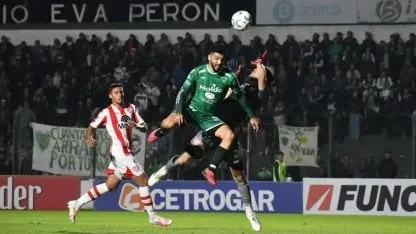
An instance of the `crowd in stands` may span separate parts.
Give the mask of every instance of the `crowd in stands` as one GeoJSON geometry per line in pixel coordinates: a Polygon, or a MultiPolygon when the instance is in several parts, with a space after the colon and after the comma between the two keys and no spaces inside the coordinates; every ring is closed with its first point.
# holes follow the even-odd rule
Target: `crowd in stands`
{"type": "MultiPolygon", "coordinates": [[[[339,32],[332,39],[327,33],[311,35],[311,40],[299,41],[293,36],[277,39],[272,33],[263,42],[260,37],[254,37],[248,45],[243,45],[240,39],[234,35],[231,41],[225,41],[223,36],[206,34],[203,40],[198,42],[187,32],[184,37],[170,38],[165,34],[151,35],[141,38],[132,35],[128,38],[118,38],[109,33],[105,38],[80,33],[76,39],[69,36],[63,41],[55,39],[52,45],[42,45],[37,39],[31,47],[26,42],[9,41],[7,37],[1,37],[0,48],[0,162],[7,162],[3,158],[13,135],[13,130],[19,134],[18,147],[31,149],[29,122],[33,121],[53,125],[85,127],[101,108],[107,105],[106,90],[109,83],[118,82],[124,86],[127,101],[135,103],[146,121],[156,124],[171,111],[177,93],[190,70],[207,61],[208,48],[215,43],[226,45],[228,49],[228,57],[238,59],[243,65],[267,51],[267,64],[275,68],[274,85],[268,90],[268,97],[259,113],[264,124],[275,127],[267,129],[267,134],[272,135],[278,124],[288,124],[298,126],[321,125],[320,143],[326,142],[328,116],[332,116],[334,140],[341,142],[345,139],[359,140],[361,136],[386,131],[391,139],[411,136],[411,115],[415,109],[414,93],[416,77],[416,36],[412,32],[407,39],[402,35],[392,34],[389,41],[378,41],[367,31],[365,40],[358,42],[350,31],[345,34],[339,32]]],[[[267,146],[271,148],[279,147],[276,137],[268,137],[267,146]]],[[[6,165],[0,164],[0,173],[8,170],[6,165]]]]}

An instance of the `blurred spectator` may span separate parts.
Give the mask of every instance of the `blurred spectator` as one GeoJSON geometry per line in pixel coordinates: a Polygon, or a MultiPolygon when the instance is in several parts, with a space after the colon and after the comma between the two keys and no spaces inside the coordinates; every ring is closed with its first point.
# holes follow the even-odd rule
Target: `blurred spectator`
{"type": "MultiPolygon", "coordinates": [[[[412,122],[411,115],[415,109],[416,60],[414,55],[416,40],[414,33],[404,36],[392,34],[389,41],[380,41],[369,32],[365,32],[365,40],[358,42],[352,30],[345,33],[338,32],[334,38],[327,33],[314,33],[309,40],[299,41],[291,34],[280,44],[275,35],[271,34],[263,40],[255,34],[249,44],[244,44],[239,36],[233,34],[230,41],[226,41],[223,35],[205,34],[203,41],[196,41],[190,32],[171,40],[166,33],[161,33],[159,39],[155,41],[155,35],[147,34],[143,45],[134,34],[125,39],[108,33],[103,40],[96,35],[79,34],[77,38],[54,39],[52,45],[43,45],[36,39],[33,46],[28,46],[26,42],[12,42],[3,36],[0,43],[0,132],[10,136],[11,122],[22,129],[15,134],[32,137],[26,123],[35,120],[41,123],[85,127],[100,109],[109,104],[109,100],[105,97],[107,85],[119,81],[125,88],[127,101],[135,103],[147,122],[156,124],[171,111],[177,93],[191,69],[207,61],[208,48],[215,42],[227,46],[230,56],[245,65],[268,49],[267,63],[276,70],[271,87],[267,92],[267,100],[258,112],[265,126],[275,126],[271,128],[265,127],[265,148],[278,147],[277,125],[307,126],[320,125],[319,145],[325,144],[329,117],[332,116],[332,135],[336,145],[364,139],[366,135],[382,135],[385,131],[391,139],[399,139],[404,134],[409,138],[412,134],[412,122]]],[[[371,169],[354,168],[354,160],[360,160],[360,155],[347,156],[344,151],[334,162],[335,177],[354,177],[359,170],[366,177],[371,169]]],[[[157,153],[178,148],[171,139],[158,143],[157,153]]],[[[383,164],[394,164],[384,159],[377,170],[390,167],[383,164]]],[[[175,133],[175,140],[182,139],[182,133],[175,133]]],[[[30,141],[21,143],[30,148],[30,141]]],[[[370,168],[369,161],[363,167],[370,168]]]]}
{"type": "Polygon", "coordinates": [[[379,162],[378,169],[378,177],[381,178],[395,178],[397,175],[398,171],[398,167],[396,161],[391,157],[391,153],[388,151],[386,151],[383,159],[379,162]]]}
{"type": "Polygon", "coordinates": [[[9,108],[5,99],[1,99],[0,104],[0,135],[4,137],[9,136],[11,129],[10,122],[11,124],[11,113],[9,108]]]}
{"type": "Polygon", "coordinates": [[[134,103],[138,109],[139,113],[140,113],[144,115],[147,110],[148,104],[148,100],[149,98],[145,91],[146,89],[144,85],[143,84],[139,84],[138,86],[136,95],[134,97],[134,103]]]}
{"type": "Polygon", "coordinates": [[[125,78],[129,75],[125,66],[124,65],[123,61],[119,61],[118,64],[118,65],[115,69],[114,74],[114,78],[116,82],[123,82],[125,78]]]}
{"type": "Polygon", "coordinates": [[[285,182],[287,177],[288,177],[287,171],[287,167],[283,160],[284,156],[284,153],[280,151],[275,154],[275,161],[273,165],[273,181],[276,182],[285,182]]]}
{"type": "Polygon", "coordinates": [[[271,181],[272,179],[272,175],[271,171],[267,168],[267,165],[263,164],[259,172],[257,173],[256,178],[257,180],[262,181],[271,181]]]}
{"type": "Polygon", "coordinates": [[[377,168],[376,164],[371,156],[367,156],[365,159],[364,164],[361,168],[361,177],[364,178],[376,178],[377,176],[377,168]]]}
{"type": "Polygon", "coordinates": [[[0,135],[0,175],[11,175],[12,173],[12,164],[11,155],[10,155],[8,142],[6,141],[6,137],[2,135],[0,135]]]}

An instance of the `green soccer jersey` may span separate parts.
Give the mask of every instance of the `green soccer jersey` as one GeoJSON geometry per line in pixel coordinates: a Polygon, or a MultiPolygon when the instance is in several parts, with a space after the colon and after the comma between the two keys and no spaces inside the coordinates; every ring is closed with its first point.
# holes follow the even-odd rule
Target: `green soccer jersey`
{"type": "Polygon", "coordinates": [[[181,114],[185,104],[185,100],[190,99],[187,103],[190,107],[205,114],[214,115],[216,109],[218,105],[225,97],[229,88],[231,88],[234,95],[238,98],[241,105],[248,114],[250,118],[254,116],[253,110],[249,106],[234,74],[224,67],[220,72],[214,73],[208,70],[208,65],[207,64],[194,68],[189,74],[177,96],[175,106],[175,111],[181,114]]]}

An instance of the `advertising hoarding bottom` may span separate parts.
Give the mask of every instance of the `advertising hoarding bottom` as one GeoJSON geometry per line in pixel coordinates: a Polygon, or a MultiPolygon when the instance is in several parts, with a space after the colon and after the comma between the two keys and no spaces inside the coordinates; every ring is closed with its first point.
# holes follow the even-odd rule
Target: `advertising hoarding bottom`
{"type": "MultiPolygon", "coordinates": [[[[151,188],[151,193],[155,210],[163,211],[205,212],[239,212],[244,211],[244,207],[236,185],[233,181],[220,181],[217,187],[213,188],[206,181],[163,181],[151,188]]],[[[257,182],[250,182],[253,208],[256,212],[270,213],[302,213],[302,183],[289,183],[257,182]]],[[[133,181],[123,181],[116,190],[105,195],[94,201],[94,210],[103,211],[119,211],[123,210],[134,211],[144,211],[139,195],[138,188],[133,181]]],[[[94,180],[94,186],[104,182],[104,180],[94,180]]]]}
{"type": "Polygon", "coordinates": [[[80,178],[72,176],[0,176],[0,210],[67,210],[67,201],[78,198],[80,191],[80,178]]]}
{"type": "Polygon", "coordinates": [[[303,183],[303,214],[310,214],[339,215],[367,215],[390,216],[416,216],[416,179],[410,179],[340,179],[318,178],[304,178],[303,183]]]}

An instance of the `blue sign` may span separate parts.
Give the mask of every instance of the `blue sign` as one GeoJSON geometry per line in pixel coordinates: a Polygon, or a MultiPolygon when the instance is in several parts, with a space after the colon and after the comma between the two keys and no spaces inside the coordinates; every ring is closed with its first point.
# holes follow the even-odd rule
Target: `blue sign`
{"type": "MultiPolygon", "coordinates": [[[[211,187],[206,181],[163,181],[151,188],[151,193],[153,200],[153,205],[155,209],[161,211],[218,212],[237,212],[244,211],[244,207],[236,185],[233,181],[220,181],[215,188],[211,187]]],[[[302,183],[285,183],[263,182],[250,182],[253,209],[258,212],[271,213],[302,213],[302,183]]],[[[143,207],[141,203],[138,188],[133,181],[123,181],[116,190],[105,195],[94,201],[94,210],[105,211],[119,211],[123,210],[136,211],[144,211],[143,207]]],[[[104,180],[95,180],[94,185],[104,183],[104,180]]]]}

